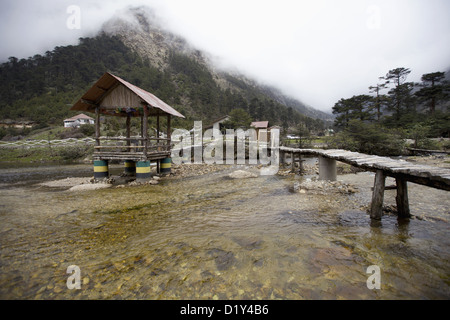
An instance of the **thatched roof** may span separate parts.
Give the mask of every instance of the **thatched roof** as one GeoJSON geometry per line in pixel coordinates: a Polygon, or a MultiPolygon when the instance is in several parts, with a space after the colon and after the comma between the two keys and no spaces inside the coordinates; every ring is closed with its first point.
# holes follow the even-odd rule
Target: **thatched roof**
{"type": "Polygon", "coordinates": [[[133,116],[141,116],[143,113],[143,106],[150,106],[149,115],[168,114],[178,117],[184,118],[184,116],[154,95],[116,76],[107,72],[74,104],[70,110],[82,111],[95,113],[96,106],[100,108],[100,113],[115,116],[125,116],[130,113],[133,116]]]}

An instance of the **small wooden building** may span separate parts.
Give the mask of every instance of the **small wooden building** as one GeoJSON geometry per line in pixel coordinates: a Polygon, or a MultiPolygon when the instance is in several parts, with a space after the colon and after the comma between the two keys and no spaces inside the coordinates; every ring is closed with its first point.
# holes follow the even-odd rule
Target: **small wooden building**
{"type": "Polygon", "coordinates": [[[184,116],[154,95],[110,73],[106,73],[72,106],[71,110],[95,113],[95,137],[96,141],[94,155],[94,177],[99,178],[108,177],[108,160],[120,160],[125,161],[126,172],[131,173],[135,170],[137,179],[147,179],[150,175],[150,161],[156,161],[158,165],[158,171],[165,166],[170,169],[171,139],[171,116],[184,118],[184,116]],[[100,115],[124,118],[124,126],[126,126],[126,137],[107,137],[100,134],[100,115]],[[131,120],[134,116],[140,118],[140,136],[131,137],[131,120]],[[155,117],[157,121],[156,137],[149,137],[148,117],[155,117]],[[167,117],[167,129],[166,138],[160,138],[160,117],[167,117]],[[111,141],[115,142],[112,146],[111,141]]]}
{"type": "Polygon", "coordinates": [[[80,114],[75,116],[64,120],[64,127],[67,128],[77,128],[81,126],[81,125],[90,124],[95,124],[95,120],[91,117],[88,116],[84,114],[80,114]]]}
{"type": "Polygon", "coordinates": [[[230,116],[226,115],[222,117],[213,121],[210,125],[204,128],[205,130],[210,129],[214,129],[220,131],[224,130],[223,123],[229,120],[230,118],[230,116]]]}
{"type": "Polygon", "coordinates": [[[260,142],[269,142],[270,140],[270,133],[268,127],[269,129],[269,121],[259,121],[255,122],[252,122],[250,126],[251,127],[255,129],[257,133],[257,140],[260,142]]]}

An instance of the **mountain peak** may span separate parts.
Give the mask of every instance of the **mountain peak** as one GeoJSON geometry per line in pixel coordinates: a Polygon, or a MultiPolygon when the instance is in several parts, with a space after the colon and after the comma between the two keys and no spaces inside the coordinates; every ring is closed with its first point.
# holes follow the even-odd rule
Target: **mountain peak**
{"type": "Polygon", "coordinates": [[[181,52],[186,54],[200,56],[199,52],[190,47],[185,39],[170,32],[162,26],[163,22],[156,14],[154,10],[145,6],[128,7],[120,11],[112,18],[103,25],[101,31],[109,35],[118,36],[125,44],[142,57],[148,59],[156,67],[163,70],[167,65],[167,58],[171,51],[181,52]]]}
{"type": "Polygon", "coordinates": [[[108,35],[116,36],[128,47],[140,55],[143,59],[147,59],[155,67],[162,71],[166,70],[170,64],[170,57],[171,53],[182,54],[187,56],[203,66],[211,73],[213,79],[217,86],[224,90],[230,89],[233,92],[239,92],[244,88],[252,88],[264,93],[267,97],[289,107],[291,107],[310,117],[326,120],[332,119],[332,115],[320,111],[306,106],[301,102],[284,94],[278,89],[266,84],[259,84],[257,80],[253,80],[235,69],[226,68],[226,70],[218,66],[217,59],[212,57],[209,53],[199,50],[191,45],[186,39],[179,35],[175,34],[167,29],[163,21],[152,8],[145,6],[128,7],[120,11],[112,18],[104,24],[101,31],[108,35]]]}

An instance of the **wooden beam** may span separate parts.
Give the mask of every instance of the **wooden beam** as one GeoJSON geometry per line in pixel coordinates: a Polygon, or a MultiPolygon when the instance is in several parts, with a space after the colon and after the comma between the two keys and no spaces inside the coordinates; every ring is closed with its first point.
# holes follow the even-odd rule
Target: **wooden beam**
{"type": "Polygon", "coordinates": [[[93,101],[85,99],[81,99],[81,101],[82,103],[87,104],[91,106],[98,107],[98,104],[97,104],[93,101]]]}
{"type": "Polygon", "coordinates": [[[292,174],[295,170],[295,156],[293,152],[291,152],[291,172],[292,174]]]}
{"type": "Polygon", "coordinates": [[[144,146],[94,146],[94,149],[140,149],[144,148],[144,146]]]}
{"type": "Polygon", "coordinates": [[[383,170],[378,170],[376,173],[374,184],[374,189],[372,197],[372,201],[371,205],[370,216],[373,219],[377,220],[381,220],[383,213],[382,209],[383,205],[384,197],[385,177],[386,178],[385,174],[383,170]]]}
{"type": "Polygon", "coordinates": [[[418,184],[443,190],[450,191],[450,185],[445,181],[437,179],[433,179],[421,177],[416,176],[408,174],[397,174],[387,173],[388,176],[395,178],[399,178],[413,183],[418,184]]]}
{"type": "Polygon", "coordinates": [[[103,140],[120,141],[121,141],[135,140],[140,141],[145,139],[141,137],[132,137],[128,138],[116,137],[101,137],[98,139],[103,140]]]}
{"type": "Polygon", "coordinates": [[[167,138],[169,142],[170,145],[171,137],[171,115],[169,114],[167,114],[167,138]]]}
{"type": "Polygon", "coordinates": [[[131,144],[131,139],[130,141],[131,133],[131,115],[129,114],[127,114],[126,123],[126,133],[127,141],[126,139],[127,146],[130,146],[131,144]]]}
{"type": "Polygon", "coordinates": [[[299,158],[299,171],[300,175],[303,175],[304,171],[303,162],[305,161],[302,159],[302,155],[300,153],[299,158]]]}
{"type": "Polygon", "coordinates": [[[116,88],[121,84],[118,80],[113,86],[102,94],[94,103],[97,105],[99,105],[107,95],[108,95],[116,88]]]}
{"type": "Polygon", "coordinates": [[[337,172],[336,161],[335,159],[331,159],[323,156],[319,156],[319,180],[337,181],[337,172]]]}
{"type": "Polygon", "coordinates": [[[100,111],[98,105],[95,110],[96,116],[95,130],[96,142],[96,146],[100,146],[100,111]]]}
{"type": "Polygon", "coordinates": [[[147,106],[144,106],[143,108],[144,112],[143,123],[143,138],[145,139],[144,142],[144,154],[147,154],[148,144],[148,113],[149,111],[147,106]]]}
{"type": "Polygon", "coordinates": [[[399,218],[408,218],[411,216],[410,213],[408,195],[407,186],[407,182],[406,180],[397,178],[396,180],[397,188],[397,192],[396,199],[398,215],[399,218]]]}
{"type": "Polygon", "coordinates": [[[140,132],[141,136],[142,145],[145,145],[144,130],[144,115],[142,115],[141,118],[140,132]]]}
{"type": "MultiPolygon", "coordinates": [[[[157,118],[157,137],[159,140],[160,136],[160,118],[158,113],[157,118]]],[[[159,172],[159,161],[158,163],[158,174],[159,172]]],[[[158,150],[159,152],[159,149],[158,150]]]]}

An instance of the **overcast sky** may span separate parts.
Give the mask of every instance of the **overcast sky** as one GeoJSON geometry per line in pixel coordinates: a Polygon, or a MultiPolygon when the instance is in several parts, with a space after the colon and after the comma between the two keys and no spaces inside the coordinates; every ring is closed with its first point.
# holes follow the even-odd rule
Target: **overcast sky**
{"type": "Polygon", "coordinates": [[[450,0],[271,0],[150,0],[146,1],[132,0],[101,1],[85,0],[0,0],[0,61],[4,62],[11,56],[22,58],[44,53],[58,45],[76,44],[79,37],[94,35],[104,22],[125,6],[146,4],[156,9],[156,15],[163,19],[169,29],[178,33],[199,48],[221,58],[224,64],[232,66],[266,83],[273,84],[312,107],[329,112],[336,101],[358,94],[368,93],[368,87],[377,83],[379,78],[395,67],[406,67],[412,69],[409,81],[419,81],[421,74],[438,71],[446,71],[450,66],[450,0]],[[75,12],[71,5],[77,6],[80,10],[80,23],[73,19],[75,12]]]}

